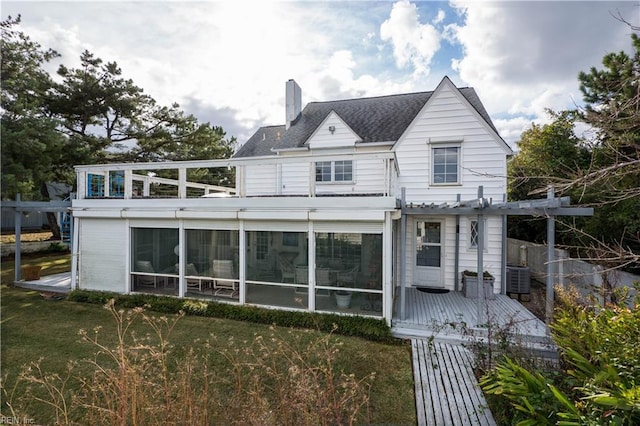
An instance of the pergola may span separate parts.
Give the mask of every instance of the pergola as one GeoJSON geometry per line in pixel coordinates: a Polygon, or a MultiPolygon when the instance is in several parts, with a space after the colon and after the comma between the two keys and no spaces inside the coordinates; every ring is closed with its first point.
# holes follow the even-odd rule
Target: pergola
{"type": "MultiPolygon", "coordinates": [[[[69,212],[71,207],[71,201],[21,201],[21,197],[18,193],[15,201],[2,201],[2,209],[10,209],[14,211],[15,250],[15,281],[20,281],[21,277],[21,245],[20,238],[21,234],[22,218],[22,214],[28,214],[32,212],[69,212]]],[[[73,228],[70,233],[73,235],[73,228]]]]}
{"type": "MultiPolygon", "coordinates": [[[[459,233],[459,216],[464,215],[477,215],[478,232],[477,263],[478,276],[481,277],[483,272],[483,249],[485,245],[484,222],[484,216],[501,216],[503,220],[503,241],[506,241],[506,216],[535,216],[547,218],[547,267],[546,290],[546,305],[545,318],[548,325],[552,317],[553,310],[554,290],[553,285],[555,233],[555,216],[593,216],[593,208],[570,207],[570,197],[555,197],[553,186],[547,189],[547,199],[527,200],[495,203],[490,199],[483,197],[483,187],[479,185],[477,198],[471,200],[461,201],[459,194],[455,203],[427,204],[406,203],[405,188],[402,188],[401,209],[401,259],[406,258],[407,219],[408,215],[433,216],[456,216],[456,232],[459,233]]],[[[406,319],[406,269],[404,263],[400,264],[400,319],[406,319]]],[[[478,324],[484,323],[484,313],[485,295],[484,291],[478,291],[478,324]]],[[[503,242],[502,264],[503,278],[506,270],[506,246],[503,242]]],[[[455,274],[457,284],[458,268],[458,261],[456,256],[455,274]]],[[[459,251],[459,239],[457,234],[456,239],[456,251],[459,251]]]]}

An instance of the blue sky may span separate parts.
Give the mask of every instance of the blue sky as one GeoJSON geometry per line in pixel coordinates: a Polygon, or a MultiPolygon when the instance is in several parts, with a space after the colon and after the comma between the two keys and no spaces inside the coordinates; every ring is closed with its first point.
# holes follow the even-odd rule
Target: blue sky
{"type": "Polygon", "coordinates": [[[600,67],[604,54],[630,49],[630,29],[611,16],[620,12],[627,20],[639,22],[640,12],[639,2],[541,1],[464,2],[460,1],[346,1],[235,1],[128,1],[2,2],[2,16],[22,14],[21,29],[44,47],[56,49],[63,57],[49,66],[52,74],[60,63],[75,67],[84,48],[106,61],[117,61],[125,75],[165,106],[177,101],[186,112],[194,114],[199,120],[221,126],[242,143],[260,126],[284,123],[284,82],[293,77],[301,87],[304,102],[433,90],[446,74],[457,85],[475,87],[502,136],[512,145],[532,122],[546,122],[545,108],[562,109],[581,103],[576,74],[593,66],[600,67]]]}

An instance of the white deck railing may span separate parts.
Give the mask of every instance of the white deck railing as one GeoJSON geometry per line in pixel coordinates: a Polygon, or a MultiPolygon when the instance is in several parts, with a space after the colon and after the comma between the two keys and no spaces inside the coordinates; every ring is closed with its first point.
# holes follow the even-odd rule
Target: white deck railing
{"type": "MultiPolygon", "coordinates": [[[[370,185],[366,191],[358,191],[359,184],[355,182],[344,185],[335,194],[352,195],[372,195],[393,196],[399,173],[394,153],[390,151],[376,151],[374,152],[358,152],[343,154],[312,154],[237,158],[221,160],[207,160],[168,162],[122,163],[76,166],[78,199],[97,198],[114,198],[121,199],[144,198],[191,198],[211,195],[245,197],[251,195],[251,188],[247,187],[247,170],[256,170],[256,167],[274,165],[271,178],[275,181],[282,181],[282,165],[287,164],[305,165],[304,170],[308,171],[308,175],[299,176],[300,181],[308,182],[308,188],[292,195],[313,197],[317,195],[317,184],[315,180],[315,163],[319,161],[353,161],[355,165],[370,160],[381,160],[384,168],[378,171],[384,175],[373,191],[370,185]],[[234,176],[236,181],[227,186],[188,181],[187,174],[189,170],[218,168],[233,170],[229,175],[234,176]],[[177,171],[177,179],[161,177],[157,174],[170,170],[177,171]]],[[[275,189],[273,193],[259,194],[263,196],[273,196],[284,195],[275,189]]]]}

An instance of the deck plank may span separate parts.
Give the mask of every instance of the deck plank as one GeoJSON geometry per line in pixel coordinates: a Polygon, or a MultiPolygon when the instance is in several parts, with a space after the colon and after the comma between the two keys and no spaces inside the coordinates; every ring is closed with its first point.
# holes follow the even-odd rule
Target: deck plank
{"type": "Polygon", "coordinates": [[[412,339],[412,357],[414,364],[414,374],[416,393],[416,404],[418,424],[440,425],[452,425],[467,424],[492,426],[496,424],[491,413],[488,409],[484,397],[473,372],[472,365],[472,358],[468,350],[458,345],[434,342],[430,343],[423,339],[412,339]]]}

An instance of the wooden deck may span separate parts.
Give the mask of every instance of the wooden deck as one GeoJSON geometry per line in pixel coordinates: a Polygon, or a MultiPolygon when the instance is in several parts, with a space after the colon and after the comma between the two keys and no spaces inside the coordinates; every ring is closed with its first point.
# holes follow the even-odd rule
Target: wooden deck
{"type": "Polygon", "coordinates": [[[462,293],[454,291],[440,294],[421,292],[414,288],[407,288],[406,293],[407,304],[405,318],[400,318],[399,296],[396,296],[392,331],[397,338],[433,338],[437,341],[456,343],[463,343],[472,338],[476,340],[486,338],[489,330],[487,324],[500,329],[506,329],[521,342],[538,346],[552,350],[553,348],[544,323],[517,301],[505,295],[496,295],[495,300],[487,300],[483,313],[483,324],[478,323],[478,300],[464,297],[462,293]]]}
{"type": "Polygon", "coordinates": [[[472,357],[468,350],[459,345],[431,342],[421,339],[412,339],[412,353],[413,359],[417,417],[417,425],[496,425],[495,421],[487,405],[483,394],[478,384],[472,369],[472,357]]]}

